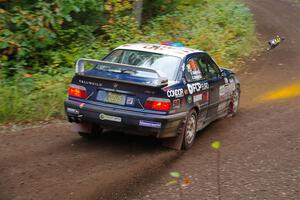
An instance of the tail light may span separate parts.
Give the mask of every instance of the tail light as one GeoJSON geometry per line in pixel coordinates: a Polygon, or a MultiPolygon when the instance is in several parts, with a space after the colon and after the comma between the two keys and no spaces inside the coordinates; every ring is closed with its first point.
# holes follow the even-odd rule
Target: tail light
{"type": "Polygon", "coordinates": [[[151,97],[149,98],[148,98],[144,104],[144,107],[148,109],[163,111],[169,111],[171,108],[171,103],[169,99],[157,98],[151,97]]]}
{"type": "Polygon", "coordinates": [[[69,96],[80,98],[84,98],[83,99],[87,98],[87,95],[86,88],[82,86],[71,84],[69,87],[68,92],[69,96]]]}

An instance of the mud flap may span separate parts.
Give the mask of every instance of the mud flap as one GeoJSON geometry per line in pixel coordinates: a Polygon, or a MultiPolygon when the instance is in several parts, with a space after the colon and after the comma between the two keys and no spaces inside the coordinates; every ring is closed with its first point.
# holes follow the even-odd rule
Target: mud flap
{"type": "Polygon", "coordinates": [[[170,138],[163,139],[162,144],[165,147],[170,148],[176,150],[181,150],[182,148],[183,141],[184,139],[184,133],[186,126],[186,119],[185,119],[179,128],[179,132],[178,136],[170,138]]]}
{"type": "Polygon", "coordinates": [[[162,144],[165,147],[177,150],[181,150],[182,149],[182,145],[184,137],[184,133],[182,130],[181,132],[178,136],[170,138],[163,139],[162,144]]]}
{"type": "Polygon", "coordinates": [[[77,133],[80,132],[87,133],[91,133],[92,129],[92,125],[87,123],[82,123],[78,124],[76,123],[72,123],[71,128],[72,131],[77,133]]]}

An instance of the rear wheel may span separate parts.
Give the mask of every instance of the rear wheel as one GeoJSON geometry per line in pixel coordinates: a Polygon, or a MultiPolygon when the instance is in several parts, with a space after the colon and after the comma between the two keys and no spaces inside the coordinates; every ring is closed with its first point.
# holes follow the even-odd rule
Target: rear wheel
{"type": "Polygon", "coordinates": [[[182,147],[184,149],[189,149],[193,145],[195,138],[196,134],[197,122],[197,114],[195,110],[193,110],[188,114],[188,118],[187,116],[184,132],[184,135],[182,147]]]}
{"type": "Polygon", "coordinates": [[[82,138],[90,140],[95,139],[102,133],[103,129],[98,126],[98,125],[93,124],[89,126],[91,126],[91,127],[89,131],[84,131],[86,132],[79,131],[78,133],[82,138]]]}

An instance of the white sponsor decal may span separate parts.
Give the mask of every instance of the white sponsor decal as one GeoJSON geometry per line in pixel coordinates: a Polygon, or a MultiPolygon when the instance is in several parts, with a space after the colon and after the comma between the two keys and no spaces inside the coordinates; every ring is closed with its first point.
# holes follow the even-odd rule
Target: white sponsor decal
{"type": "Polygon", "coordinates": [[[201,83],[197,82],[199,83],[187,84],[188,89],[190,94],[193,94],[195,92],[201,92],[199,91],[203,90],[209,89],[209,84],[207,82],[203,83],[201,83]]]}
{"type": "Polygon", "coordinates": [[[121,117],[112,116],[101,113],[99,116],[100,120],[105,120],[117,122],[121,122],[122,121],[121,117]]]}
{"type": "Polygon", "coordinates": [[[202,101],[202,94],[199,94],[194,96],[193,97],[194,102],[202,101]]]}
{"type": "Polygon", "coordinates": [[[95,86],[100,87],[102,86],[102,83],[95,82],[83,80],[79,79],[78,82],[83,84],[95,86]]]}
{"type": "Polygon", "coordinates": [[[220,86],[219,91],[219,95],[220,97],[229,96],[235,89],[235,82],[229,82],[231,83],[220,86]]]}
{"type": "Polygon", "coordinates": [[[229,82],[229,87],[230,91],[234,91],[236,88],[235,81],[234,83],[233,79],[230,79],[229,82]]]}
{"type": "Polygon", "coordinates": [[[139,123],[140,126],[142,126],[154,128],[161,128],[161,123],[160,122],[148,121],[140,120],[139,123]]]}
{"type": "Polygon", "coordinates": [[[220,97],[224,96],[227,92],[227,88],[229,88],[225,85],[221,85],[219,89],[219,95],[220,97]]]}
{"type": "Polygon", "coordinates": [[[169,98],[172,97],[179,98],[184,96],[184,91],[181,87],[181,89],[169,90],[167,91],[167,95],[169,98]]]}
{"type": "Polygon", "coordinates": [[[196,71],[192,71],[191,73],[193,81],[194,80],[198,80],[202,78],[201,72],[198,70],[196,71]]]}
{"type": "Polygon", "coordinates": [[[133,105],[134,103],[134,98],[132,97],[127,97],[126,102],[127,105],[133,105]]]}

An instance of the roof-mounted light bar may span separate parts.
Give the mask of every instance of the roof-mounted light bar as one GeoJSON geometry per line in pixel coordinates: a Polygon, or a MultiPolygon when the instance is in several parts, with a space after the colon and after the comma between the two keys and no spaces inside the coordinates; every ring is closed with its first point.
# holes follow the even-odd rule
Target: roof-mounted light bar
{"type": "Polygon", "coordinates": [[[159,44],[169,46],[178,47],[183,47],[185,46],[181,43],[167,42],[163,42],[159,44]]]}

